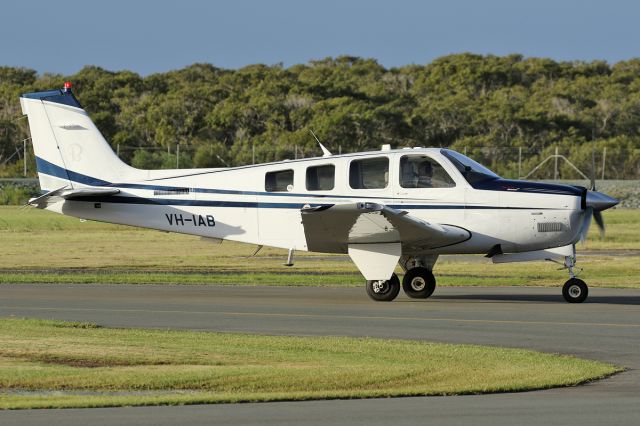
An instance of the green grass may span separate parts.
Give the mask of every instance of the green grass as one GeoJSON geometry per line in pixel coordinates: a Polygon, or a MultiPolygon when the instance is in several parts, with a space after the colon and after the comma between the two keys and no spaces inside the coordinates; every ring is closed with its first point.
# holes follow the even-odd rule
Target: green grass
{"type": "MultiPolygon", "coordinates": [[[[202,284],[328,286],[361,286],[364,279],[347,256],[297,252],[295,267],[283,267],[287,251],[265,248],[256,256],[251,258],[256,246],[229,242],[214,244],[196,237],[80,220],[34,209],[21,210],[15,207],[0,207],[0,283],[112,283],[135,284],[202,284]]],[[[640,210],[613,210],[604,212],[607,224],[607,237],[601,240],[594,225],[585,244],[580,244],[577,250],[636,251],[627,256],[579,256],[579,266],[585,269],[583,276],[591,286],[620,287],[640,287],[640,210]]],[[[435,266],[438,285],[473,286],[519,285],[556,286],[565,279],[566,273],[557,270],[558,266],[548,262],[536,262],[495,265],[481,256],[461,261],[444,256],[435,266]]]]}
{"type": "Polygon", "coordinates": [[[380,397],[419,395],[442,395],[521,391],[579,384],[613,374],[620,370],[612,365],[570,357],[513,349],[365,338],[268,336],[199,332],[102,328],[94,325],[42,320],[0,319],[0,408],[87,407],[133,405],[181,404],[228,402],[380,397]]]}
{"type": "Polygon", "coordinates": [[[580,245],[581,249],[594,250],[640,250],[640,209],[615,209],[602,212],[606,227],[606,233],[605,238],[600,238],[598,227],[593,220],[588,237],[585,243],[580,245]]]}

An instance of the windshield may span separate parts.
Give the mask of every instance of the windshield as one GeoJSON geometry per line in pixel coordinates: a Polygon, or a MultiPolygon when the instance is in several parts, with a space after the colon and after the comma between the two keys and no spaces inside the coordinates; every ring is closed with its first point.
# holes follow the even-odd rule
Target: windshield
{"type": "Polygon", "coordinates": [[[457,152],[447,149],[442,149],[441,153],[450,160],[470,184],[472,184],[486,180],[499,178],[499,176],[487,168],[473,160],[457,152]]]}

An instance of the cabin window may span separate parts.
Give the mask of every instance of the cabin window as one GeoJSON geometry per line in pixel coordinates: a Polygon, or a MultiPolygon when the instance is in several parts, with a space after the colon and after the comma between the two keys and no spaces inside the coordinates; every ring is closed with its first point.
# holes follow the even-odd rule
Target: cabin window
{"type": "Polygon", "coordinates": [[[410,155],[401,157],[400,164],[400,186],[404,188],[445,188],[454,187],[455,183],[449,175],[440,164],[430,157],[421,155],[410,155]]]}
{"type": "Polygon", "coordinates": [[[310,191],[325,190],[331,190],[334,188],[335,180],[335,165],[323,165],[321,166],[308,167],[306,171],[306,189],[310,191]]]}
{"type": "Polygon", "coordinates": [[[389,159],[386,157],[373,158],[352,161],[350,165],[349,177],[350,187],[354,189],[381,189],[386,188],[388,184],[389,168],[389,159]]]}
{"type": "Polygon", "coordinates": [[[267,192],[283,192],[292,191],[293,189],[294,174],[293,170],[283,170],[281,171],[267,172],[265,176],[265,188],[267,192]]]}

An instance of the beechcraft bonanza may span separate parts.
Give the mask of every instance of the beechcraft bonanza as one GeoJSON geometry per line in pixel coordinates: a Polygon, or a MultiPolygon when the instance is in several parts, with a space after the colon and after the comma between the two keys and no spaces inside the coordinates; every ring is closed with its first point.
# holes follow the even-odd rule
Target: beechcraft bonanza
{"type": "Polygon", "coordinates": [[[398,295],[401,285],[394,271],[398,263],[404,271],[402,288],[410,298],[427,298],[435,291],[434,265],[440,254],[484,254],[496,263],[541,260],[559,260],[570,275],[561,292],[568,303],[584,302],[589,287],[573,273],[576,259],[575,244],[586,236],[592,216],[603,231],[602,211],[618,204],[615,198],[582,187],[504,179],[464,155],[448,149],[430,148],[396,149],[333,156],[324,146],[322,157],[238,167],[179,170],[140,170],[126,165],[115,154],[71,91],[70,82],[63,89],[23,94],[20,99],[22,110],[28,117],[42,195],[29,201],[31,205],[74,217],[241,242],[289,249],[289,265],[295,250],[348,254],[365,278],[367,294],[376,301],[391,301],[398,295]]]}

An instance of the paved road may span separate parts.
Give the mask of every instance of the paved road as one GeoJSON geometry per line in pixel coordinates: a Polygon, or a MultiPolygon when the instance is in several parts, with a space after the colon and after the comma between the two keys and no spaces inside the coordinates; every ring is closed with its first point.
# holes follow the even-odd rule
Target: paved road
{"type": "Polygon", "coordinates": [[[587,304],[571,305],[564,302],[558,289],[532,288],[439,288],[431,299],[424,301],[411,300],[401,295],[394,303],[375,303],[368,300],[363,289],[315,288],[86,285],[2,285],[0,289],[0,316],[13,315],[95,322],[110,326],[156,327],[301,335],[336,335],[390,337],[509,346],[569,354],[610,362],[626,367],[627,371],[609,379],[581,387],[524,393],[476,396],[386,399],[168,407],[154,407],[72,410],[44,410],[0,412],[0,424],[45,424],[50,425],[101,424],[235,424],[305,424],[396,425],[429,423],[442,424],[560,424],[565,425],[638,424],[640,416],[640,290],[592,289],[587,304]]]}

